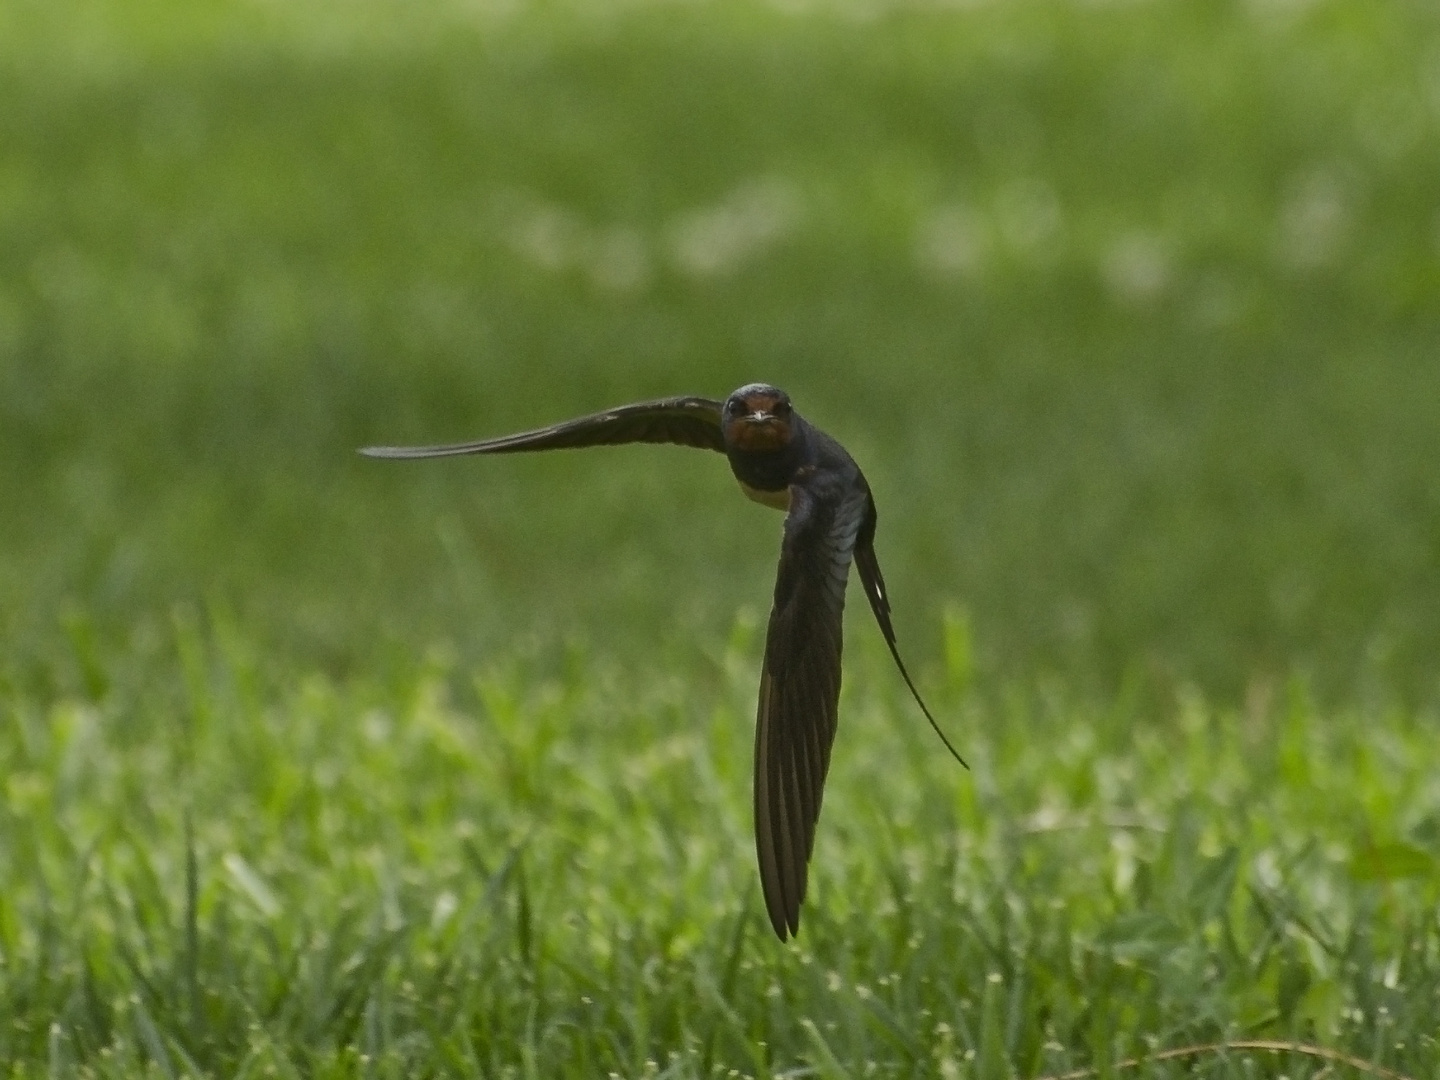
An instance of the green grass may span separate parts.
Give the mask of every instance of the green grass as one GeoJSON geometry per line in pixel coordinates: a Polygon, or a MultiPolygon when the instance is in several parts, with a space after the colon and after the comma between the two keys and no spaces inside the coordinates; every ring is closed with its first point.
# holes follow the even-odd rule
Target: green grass
{"type": "MultiPolygon", "coordinates": [[[[440,657],[381,676],[271,683],[268,659],[222,618],[210,628],[179,622],[174,650],[97,702],[13,703],[3,748],[8,764],[0,1053],[18,1075],[184,1075],[772,1075],[1025,1077],[1173,1046],[1237,1037],[1300,1038],[1429,1077],[1440,1054],[1432,1023],[1440,986],[1440,784],[1435,726],[1399,713],[1321,716],[1297,687],[1279,687],[1241,712],[1218,712],[1191,698],[1158,726],[1120,706],[1097,712],[1046,695],[989,706],[965,690],[965,624],[951,624],[953,668],[937,699],[974,766],[962,774],[906,704],[873,633],[859,640],[799,945],[781,948],[764,925],[749,840],[748,769],[756,627],[744,623],[714,652],[676,645],[660,671],[619,670],[578,649],[516,654],[472,673],[440,657]]],[[[1252,1075],[1232,1054],[1199,1063],[1202,1076],[1252,1075]]],[[[1261,1073],[1314,1075],[1315,1063],[1260,1057],[1261,1073]]]]}
{"type": "MultiPolygon", "coordinates": [[[[1189,1043],[1252,1037],[1308,1040],[1421,1076],[1435,1076],[1440,810],[1435,645],[1440,638],[1440,73],[1440,21],[1425,4],[1364,2],[1127,4],[684,6],[103,2],[0,5],[0,1060],[13,1076],[748,1075],[1029,1077],[1189,1043]],[[749,837],[750,715],[780,519],[740,498],[718,457],[658,448],[410,466],[360,461],[358,444],[477,437],[653,394],[725,392],[756,377],[774,381],[858,456],[881,503],[880,549],[911,668],[975,769],[956,769],[914,711],[862,611],[852,611],[842,725],[800,942],[782,948],[764,930],[749,837]]],[[[1233,1053],[1142,1067],[1146,1075],[1319,1075],[1317,1060],[1233,1053]]]]}

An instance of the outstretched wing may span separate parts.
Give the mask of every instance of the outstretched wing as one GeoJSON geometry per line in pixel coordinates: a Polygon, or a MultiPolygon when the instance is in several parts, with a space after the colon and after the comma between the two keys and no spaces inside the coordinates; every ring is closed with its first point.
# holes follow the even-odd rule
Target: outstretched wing
{"type": "Polygon", "coordinates": [[[459,444],[415,447],[366,447],[359,452],[369,457],[392,459],[414,459],[479,454],[497,454],[630,443],[671,443],[724,452],[721,422],[722,402],[700,397],[675,397],[621,406],[539,429],[459,444]]]}
{"type": "Polygon", "coordinates": [[[843,606],[851,556],[864,519],[864,503],[841,492],[816,491],[801,483],[792,485],[760,684],[755,751],[754,809],[757,850],[762,889],[773,928],[781,940],[798,931],[800,908],[806,892],[807,870],[836,728],[841,675],[843,606]]]}
{"type": "Polygon", "coordinates": [[[854,560],[863,588],[890,652],[907,686],[932,727],[950,752],[963,766],[969,767],[940,728],[920,696],[899,654],[891,619],[888,595],[873,544],[878,515],[872,498],[867,497],[864,517],[854,549],[854,560]]]}

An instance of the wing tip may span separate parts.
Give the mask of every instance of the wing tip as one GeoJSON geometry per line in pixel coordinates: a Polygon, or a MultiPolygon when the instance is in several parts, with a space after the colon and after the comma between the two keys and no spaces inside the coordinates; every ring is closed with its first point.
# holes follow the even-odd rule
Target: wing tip
{"type": "Polygon", "coordinates": [[[784,914],[772,910],[768,912],[772,928],[779,941],[783,943],[787,941],[792,932],[789,928],[788,919],[784,914]]]}
{"type": "Polygon", "coordinates": [[[434,457],[449,456],[457,451],[445,447],[370,446],[358,448],[356,452],[362,456],[373,459],[396,460],[408,460],[434,457]]]}
{"type": "Polygon", "coordinates": [[[798,935],[800,924],[800,912],[798,904],[792,906],[782,898],[772,898],[768,889],[762,888],[768,915],[773,931],[782,943],[798,935]]]}

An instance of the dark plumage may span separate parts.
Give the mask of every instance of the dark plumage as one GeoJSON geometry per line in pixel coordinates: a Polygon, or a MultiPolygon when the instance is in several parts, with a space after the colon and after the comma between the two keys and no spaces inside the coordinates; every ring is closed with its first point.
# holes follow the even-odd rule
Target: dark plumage
{"type": "Polygon", "coordinates": [[[852,560],[876,619],[905,682],[933,727],[934,723],[898,654],[884,582],[873,547],[877,509],[859,466],[837,442],[793,412],[787,394],[767,384],[750,384],[735,391],[724,402],[698,397],[677,397],[623,406],[536,430],[461,444],[426,447],[374,447],[360,451],[371,457],[405,459],[517,452],[638,442],[673,443],[723,452],[747,497],[787,512],[760,682],[755,751],[754,810],[757,851],[762,888],[771,923],[781,940],[797,932],[817,822],[837,724],[845,588],[852,560]]]}

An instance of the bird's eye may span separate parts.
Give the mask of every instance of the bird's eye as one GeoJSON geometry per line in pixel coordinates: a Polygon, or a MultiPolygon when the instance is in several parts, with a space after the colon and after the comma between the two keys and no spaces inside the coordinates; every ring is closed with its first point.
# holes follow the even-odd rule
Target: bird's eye
{"type": "Polygon", "coordinates": [[[781,400],[776,402],[771,411],[775,416],[786,416],[790,414],[791,410],[791,406],[789,402],[785,400],[781,400]]]}

